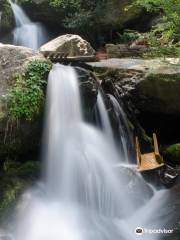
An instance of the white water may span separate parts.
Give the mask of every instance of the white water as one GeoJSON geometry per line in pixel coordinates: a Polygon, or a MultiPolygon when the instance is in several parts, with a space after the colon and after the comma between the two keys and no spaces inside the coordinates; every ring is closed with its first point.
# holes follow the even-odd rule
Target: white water
{"type": "Polygon", "coordinates": [[[100,115],[100,119],[104,133],[105,133],[107,138],[109,138],[109,142],[110,140],[113,144],[114,142],[113,137],[113,133],[107,110],[104,102],[103,99],[102,93],[99,90],[97,98],[97,105],[98,111],[100,115]]]}
{"type": "Polygon", "coordinates": [[[13,44],[28,47],[34,49],[38,49],[42,44],[46,42],[47,38],[46,32],[42,25],[39,23],[32,22],[20,6],[12,1],[13,0],[9,0],[9,4],[10,3],[14,14],[15,20],[15,28],[13,31],[13,38],[14,36],[13,44]]]}
{"type": "MultiPolygon", "coordinates": [[[[144,197],[147,190],[148,186],[136,172],[128,168],[116,167],[120,163],[124,162],[109,138],[105,130],[101,131],[90,125],[85,122],[82,116],[81,102],[78,85],[78,79],[73,68],[56,64],[51,71],[48,83],[47,102],[45,131],[44,158],[44,174],[42,187],[26,193],[24,199],[21,203],[21,210],[18,218],[14,235],[16,240],[132,240],[139,239],[134,232],[135,227],[144,227],[149,228],[154,227],[158,228],[163,226],[163,219],[158,220],[158,209],[163,206],[166,196],[166,191],[159,191],[151,198],[144,197]],[[134,182],[137,182],[135,187],[135,194],[132,194],[134,182]]],[[[160,238],[155,234],[153,235],[144,235],[142,239],[155,240],[160,238]]]]}
{"type": "Polygon", "coordinates": [[[126,162],[128,163],[131,159],[132,152],[131,152],[133,148],[132,134],[129,127],[128,122],[128,120],[125,113],[119,103],[114,96],[109,94],[109,97],[114,109],[115,115],[116,113],[116,117],[118,120],[118,125],[119,135],[121,139],[122,148],[122,152],[126,162]]]}

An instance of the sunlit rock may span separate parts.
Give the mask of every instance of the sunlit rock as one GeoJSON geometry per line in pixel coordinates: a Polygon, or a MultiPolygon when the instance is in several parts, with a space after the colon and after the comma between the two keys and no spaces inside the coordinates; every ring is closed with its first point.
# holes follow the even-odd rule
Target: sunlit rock
{"type": "Polygon", "coordinates": [[[90,56],[95,54],[95,52],[93,48],[91,47],[90,43],[85,40],[79,36],[78,35],[66,34],[68,35],[63,35],[56,38],[40,47],[40,52],[44,54],[44,55],[52,53],[58,53],[62,55],[63,56],[67,56],[71,57],[76,56],[90,56]]]}

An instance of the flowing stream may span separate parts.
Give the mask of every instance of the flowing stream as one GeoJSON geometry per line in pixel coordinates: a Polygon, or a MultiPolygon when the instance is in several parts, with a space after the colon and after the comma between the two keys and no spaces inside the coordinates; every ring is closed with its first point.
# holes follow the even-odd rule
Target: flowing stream
{"type": "Polygon", "coordinates": [[[8,0],[11,5],[13,13],[14,13],[15,21],[15,28],[13,31],[13,44],[28,47],[34,49],[38,49],[41,45],[47,41],[47,35],[45,30],[42,24],[38,23],[32,22],[21,7],[17,4],[12,1],[13,0],[8,0]]]}
{"type": "MultiPolygon", "coordinates": [[[[15,230],[13,234],[15,240],[129,240],[135,240],[140,238],[134,232],[136,227],[151,228],[158,228],[163,227],[162,215],[159,221],[159,215],[158,208],[163,207],[167,192],[166,190],[162,190],[154,192],[138,173],[133,168],[123,167],[124,160],[117,150],[114,142],[109,135],[110,131],[105,128],[101,130],[87,123],[83,118],[79,88],[78,77],[75,71],[72,67],[55,64],[50,72],[48,82],[45,127],[43,153],[43,158],[44,164],[42,182],[39,186],[25,193],[22,200],[19,205],[19,212],[15,224],[15,230]]],[[[142,239],[155,240],[160,239],[157,234],[151,235],[145,234],[142,239]]],[[[103,118],[105,109],[101,97],[99,109],[102,118],[103,118]]],[[[106,118],[106,124],[103,124],[109,129],[106,118]]]]}

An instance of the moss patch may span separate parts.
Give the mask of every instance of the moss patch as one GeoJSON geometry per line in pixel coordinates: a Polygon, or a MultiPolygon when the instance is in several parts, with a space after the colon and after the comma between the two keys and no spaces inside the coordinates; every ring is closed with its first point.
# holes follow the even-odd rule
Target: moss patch
{"type": "Polygon", "coordinates": [[[45,87],[47,83],[47,77],[49,72],[51,68],[51,64],[46,61],[38,60],[34,60],[28,64],[25,72],[21,74],[16,75],[15,78],[15,83],[11,89],[10,88],[6,99],[7,101],[8,113],[11,118],[20,119],[31,120],[36,116],[37,116],[39,112],[42,108],[44,101],[44,93],[45,87]]]}
{"type": "Polygon", "coordinates": [[[180,143],[176,143],[178,144],[174,144],[168,147],[165,151],[165,156],[166,160],[172,162],[172,163],[176,163],[180,164],[180,143]]]}

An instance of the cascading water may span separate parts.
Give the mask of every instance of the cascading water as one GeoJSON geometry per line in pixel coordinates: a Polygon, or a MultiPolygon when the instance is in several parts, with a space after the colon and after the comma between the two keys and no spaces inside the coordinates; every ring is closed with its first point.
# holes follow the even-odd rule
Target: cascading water
{"type": "Polygon", "coordinates": [[[100,116],[100,121],[104,132],[107,136],[109,139],[110,140],[114,143],[113,136],[113,132],[111,126],[111,125],[108,114],[103,98],[101,91],[98,92],[97,101],[97,106],[98,112],[100,116]]]}
{"type": "MultiPolygon", "coordinates": [[[[152,198],[152,194],[145,198],[144,190],[149,188],[146,183],[137,173],[116,165],[124,161],[118,153],[114,145],[104,129],[100,130],[86,123],[82,116],[81,102],[78,85],[78,79],[73,68],[56,64],[51,71],[49,76],[47,96],[47,105],[45,129],[44,157],[45,165],[42,187],[26,193],[24,196],[25,200],[21,203],[21,209],[15,229],[14,236],[15,240],[114,240],[133,240],[137,239],[133,229],[140,226],[148,228],[155,227],[162,227],[163,221],[157,222],[156,215],[157,208],[163,205],[165,197],[166,191],[158,191],[152,198]],[[132,186],[137,182],[135,191],[139,194],[132,194],[132,186]],[[156,205],[156,210],[151,213],[152,205],[156,205]]],[[[157,235],[147,235],[142,239],[155,240],[159,239],[157,235]]]]}
{"type": "Polygon", "coordinates": [[[13,31],[13,35],[14,39],[13,40],[13,44],[28,47],[34,49],[38,49],[42,44],[46,42],[47,38],[46,32],[43,26],[39,23],[35,23],[31,21],[23,10],[19,5],[15,3],[11,0],[8,0],[11,5],[14,14],[15,20],[15,28],[13,31]]]}
{"type": "Polygon", "coordinates": [[[132,151],[133,147],[132,134],[129,128],[128,121],[128,120],[125,113],[119,103],[113,95],[109,94],[109,97],[111,102],[114,109],[115,114],[117,119],[118,119],[118,126],[119,134],[121,141],[122,148],[122,152],[126,162],[127,164],[131,159],[132,151]]]}

